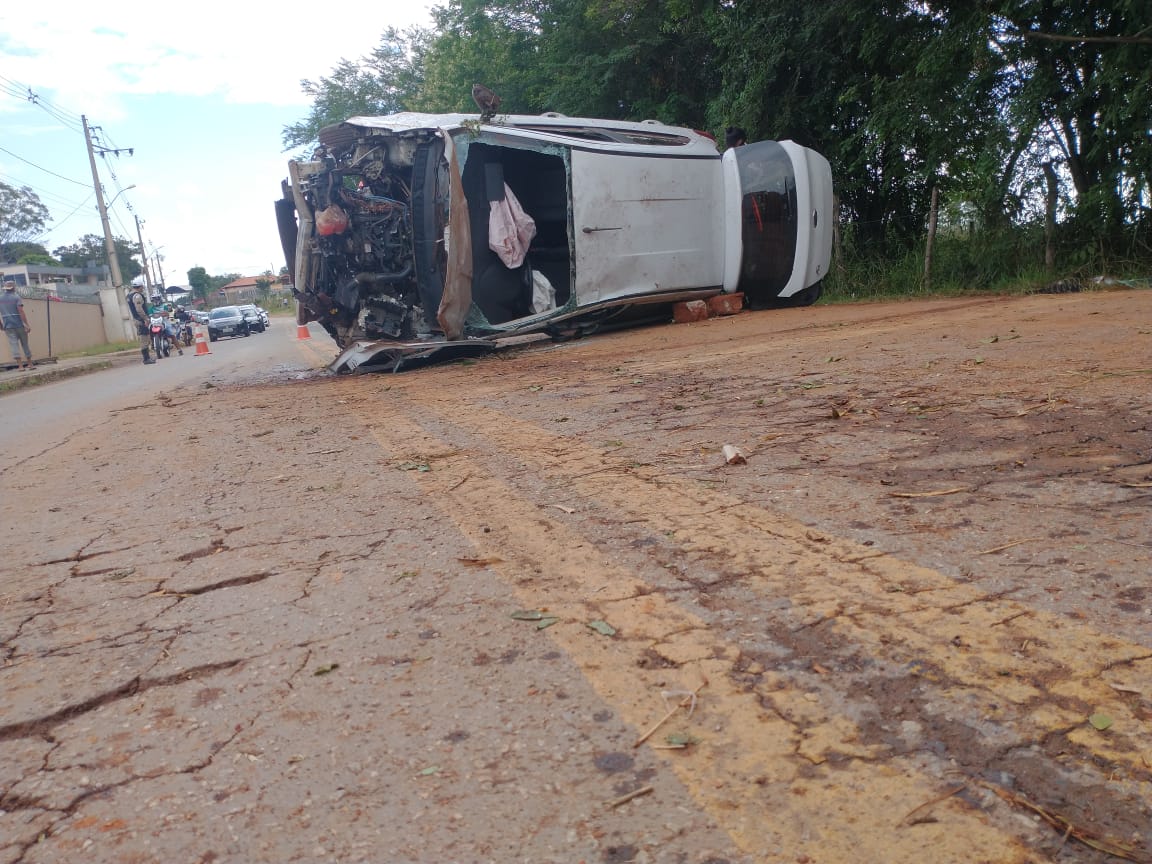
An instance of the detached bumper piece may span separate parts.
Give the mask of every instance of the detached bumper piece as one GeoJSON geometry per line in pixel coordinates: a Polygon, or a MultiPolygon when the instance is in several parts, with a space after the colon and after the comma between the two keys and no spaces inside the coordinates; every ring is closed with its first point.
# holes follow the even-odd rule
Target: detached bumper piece
{"type": "Polygon", "coordinates": [[[445,363],[465,359],[472,359],[485,356],[493,352],[499,347],[496,341],[485,339],[464,339],[466,340],[400,343],[383,341],[369,342],[357,342],[340,354],[328,368],[339,374],[388,371],[397,372],[435,363],[445,363]]]}

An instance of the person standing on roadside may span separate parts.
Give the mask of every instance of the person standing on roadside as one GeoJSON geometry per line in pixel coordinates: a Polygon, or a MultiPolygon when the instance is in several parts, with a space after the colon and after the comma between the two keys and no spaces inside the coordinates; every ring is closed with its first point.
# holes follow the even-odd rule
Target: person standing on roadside
{"type": "Polygon", "coordinates": [[[22,298],[16,292],[15,280],[4,280],[3,291],[0,295],[0,325],[7,335],[13,358],[19,370],[35,368],[29,346],[28,335],[30,328],[27,319],[22,298]]]}
{"type": "Polygon", "coordinates": [[[136,326],[139,339],[139,344],[144,364],[154,364],[156,360],[150,357],[149,347],[151,343],[150,324],[147,301],[143,293],[137,288],[129,286],[128,291],[128,305],[136,326]]]}

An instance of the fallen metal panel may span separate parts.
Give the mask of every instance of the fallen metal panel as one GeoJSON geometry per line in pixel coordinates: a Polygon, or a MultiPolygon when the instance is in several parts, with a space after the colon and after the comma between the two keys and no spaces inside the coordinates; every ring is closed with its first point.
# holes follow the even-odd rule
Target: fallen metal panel
{"type": "Polygon", "coordinates": [[[358,342],[341,354],[328,368],[337,373],[394,372],[425,365],[484,356],[496,350],[498,346],[494,341],[483,339],[466,339],[466,340],[402,343],[384,341],[370,342],[358,342]]]}

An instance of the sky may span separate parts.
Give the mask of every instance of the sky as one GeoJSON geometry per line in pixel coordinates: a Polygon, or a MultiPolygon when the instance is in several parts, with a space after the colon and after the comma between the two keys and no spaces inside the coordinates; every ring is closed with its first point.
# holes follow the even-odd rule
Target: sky
{"type": "Polygon", "coordinates": [[[342,59],[355,60],[370,53],[388,26],[429,25],[431,3],[420,0],[379,0],[343,14],[326,14],[327,4],[287,0],[271,5],[207,0],[175,5],[134,0],[27,2],[0,3],[0,181],[32,189],[51,212],[48,232],[37,241],[50,250],[75,243],[86,234],[103,235],[81,123],[85,115],[103,148],[133,150],[96,159],[114,236],[137,242],[137,217],[146,249],[168,285],[187,285],[187,269],[203,266],[211,276],[232,273],[253,276],[285,266],[273,210],[291,154],[283,151],[282,128],[306,118],[311,104],[299,82],[327,76],[342,59]]]}

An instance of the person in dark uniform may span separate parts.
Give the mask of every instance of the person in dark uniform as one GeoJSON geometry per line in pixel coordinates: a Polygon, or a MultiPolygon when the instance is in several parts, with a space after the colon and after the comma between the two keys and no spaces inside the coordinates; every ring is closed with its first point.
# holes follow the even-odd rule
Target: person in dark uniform
{"type": "Polygon", "coordinates": [[[127,298],[130,312],[135,323],[139,339],[139,344],[144,364],[154,364],[156,360],[150,357],[149,349],[151,344],[150,327],[150,320],[146,298],[139,289],[129,286],[127,298]]]}

